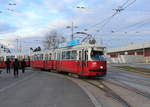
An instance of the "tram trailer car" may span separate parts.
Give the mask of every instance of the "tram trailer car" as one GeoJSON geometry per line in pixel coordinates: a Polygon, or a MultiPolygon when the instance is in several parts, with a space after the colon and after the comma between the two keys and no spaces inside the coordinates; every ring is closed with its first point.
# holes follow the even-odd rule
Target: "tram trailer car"
{"type": "Polygon", "coordinates": [[[0,68],[5,68],[6,66],[5,62],[6,62],[7,59],[10,59],[11,63],[11,67],[12,65],[14,60],[16,57],[19,61],[19,62],[23,59],[25,59],[26,62],[26,66],[29,67],[30,65],[30,59],[29,55],[27,55],[20,53],[15,54],[9,53],[3,53],[5,54],[1,54],[0,57],[0,68]]]}
{"type": "Polygon", "coordinates": [[[31,63],[31,67],[36,68],[51,70],[56,70],[59,72],[71,73],[76,74],[82,76],[104,76],[106,75],[107,67],[106,59],[104,55],[104,53],[105,47],[101,47],[97,46],[94,44],[84,44],[80,45],[69,47],[55,49],[47,51],[33,52],[32,54],[31,63]]]}

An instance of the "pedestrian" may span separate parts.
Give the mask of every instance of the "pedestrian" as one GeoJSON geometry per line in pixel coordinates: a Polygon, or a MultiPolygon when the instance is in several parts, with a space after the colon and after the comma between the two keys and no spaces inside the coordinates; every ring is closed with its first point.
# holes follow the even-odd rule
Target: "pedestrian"
{"type": "Polygon", "coordinates": [[[22,73],[26,72],[25,71],[26,63],[24,58],[21,62],[21,65],[22,73]]]}
{"type": "Polygon", "coordinates": [[[2,70],[0,70],[0,75],[2,72],[2,70]]]}
{"type": "Polygon", "coordinates": [[[5,63],[6,65],[6,72],[9,73],[10,73],[10,69],[11,61],[9,59],[9,57],[5,63]]]}
{"type": "Polygon", "coordinates": [[[19,67],[19,63],[18,59],[15,59],[14,63],[13,61],[14,73],[14,77],[18,77],[19,72],[18,71],[19,67]]]}

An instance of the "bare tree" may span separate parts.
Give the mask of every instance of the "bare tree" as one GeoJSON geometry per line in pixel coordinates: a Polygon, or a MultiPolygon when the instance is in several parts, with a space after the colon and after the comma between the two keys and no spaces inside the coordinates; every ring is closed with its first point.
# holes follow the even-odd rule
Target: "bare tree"
{"type": "Polygon", "coordinates": [[[57,33],[59,32],[53,31],[49,31],[51,32],[47,32],[45,36],[45,40],[43,41],[43,45],[45,48],[46,49],[58,48],[56,47],[61,43],[62,43],[66,42],[66,38],[63,36],[59,34],[57,33]]]}

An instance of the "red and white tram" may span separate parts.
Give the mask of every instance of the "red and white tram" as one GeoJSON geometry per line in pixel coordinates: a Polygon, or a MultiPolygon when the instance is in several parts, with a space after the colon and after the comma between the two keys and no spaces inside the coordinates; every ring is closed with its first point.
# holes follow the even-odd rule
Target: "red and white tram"
{"type": "Polygon", "coordinates": [[[20,62],[22,59],[25,59],[26,63],[29,68],[30,64],[30,59],[29,55],[27,55],[20,53],[15,54],[13,53],[14,54],[10,53],[2,53],[4,54],[0,54],[0,68],[4,68],[6,65],[5,66],[5,61],[8,59],[10,59],[11,63],[11,66],[13,62],[16,57],[20,62]]]}
{"type": "Polygon", "coordinates": [[[82,76],[105,76],[106,74],[107,68],[106,59],[104,55],[104,53],[105,47],[101,47],[94,45],[96,44],[90,44],[84,43],[79,45],[66,47],[62,48],[54,49],[47,51],[33,52],[31,56],[31,67],[36,68],[51,70],[57,70],[58,72],[73,73],[82,76]]]}

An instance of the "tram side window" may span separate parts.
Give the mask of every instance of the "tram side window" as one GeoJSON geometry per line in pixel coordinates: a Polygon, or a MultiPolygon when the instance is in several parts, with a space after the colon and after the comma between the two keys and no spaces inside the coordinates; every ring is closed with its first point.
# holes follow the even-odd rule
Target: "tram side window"
{"type": "Polygon", "coordinates": [[[40,60],[43,60],[43,54],[40,54],[40,60]]]}
{"type": "Polygon", "coordinates": [[[70,51],[66,51],[66,59],[70,59],[70,51]]]}
{"type": "Polygon", "coordinates": [[[57,60],[59,60],[59,53],[57,53],[57,60]]]}
{"type": "Polygon", "coordinates": [[[9,59],[14,60],[15,58],[15,56],[11,56],[11,58],[9,59]]]}
{"type": "Polygon", "coordinates": [[[79,51],[79,59],[80,61],[82,57],[81,52],[82,51],[79,51]]]}
{"type": "Polygon", "coordinates": [[[34,56],[35,60],[38,60],[38,55],[36,55],[34,56]]]}
{"type": "Polygon", "coordinates": [[[70,58],[70,59],[75,60],[77,59],[77,52],[78,51],[75,50],[71,51],[70,58]]]}
{"type": "Polygon", "coordinates": [[[33,55],[33,60],[36,60],[35,55],[33,55]]]}
{"type": "Polygon", "coordinates": [[[38,55],[35,54],[34,56],[34,60],[38,60],[38,55]]]}
{"type": "Polygon", "coordinates": [[[10,56],[6,56],[6,59],[10,59],[10,56]]]}
{"type": "Polygon", "coordinates": [[[36,55],[36,60],[41,60],[38,58],[40,58],[39,54],[36,55]]]}
{"type": "Polygon", "coordinates": [[[62,58],[63,60],[66,59],[65,56],[65,52],[62,52],[62,58]]]}
{"type": "Polygon", "coordinates": [[[45,60],[48,60],[48,54],[45,55],[45,60]]]}
{"type": "Polygon", "coordinates": [[[57,60],[60,60],[61,58],[61,56],[59,52],[57,55],[57,60]]]}
{"type": "Polygon", "coordinates": [[[34,56],[32,54],[31,59],[32,60],[34,60],[34,56]]]}
{"type": "Polygon", "coordinates": [[[24,60],[25,59],[26,60],[30,60],[30,57],[29,56],[25,56],[24,60]]]}
{"type": "Polygon", "coordinates": [[[88,51],[86,49],[85,54],[85,59],[87,62],[88,58],[88,51]]]}
{"type": "Polygon", "coordinates": [[[4,61],[4,57],[0,57],[0,63],[2,63],[4,61]]]}
{"type": "Polygon", "coordinates": [[[18,56],[18,60],[22,60],[24,58],[22,56],[18,56]]]}
{"type": "Polygon", "coordinates": [[[51,60],[52,60],[52,54],[50,52],[48,59],[51,60]]]}
{"type": "Polygon", "coordinates": [[[54,60],[56,60],[56,53],[54,53],[54,60]]]}

